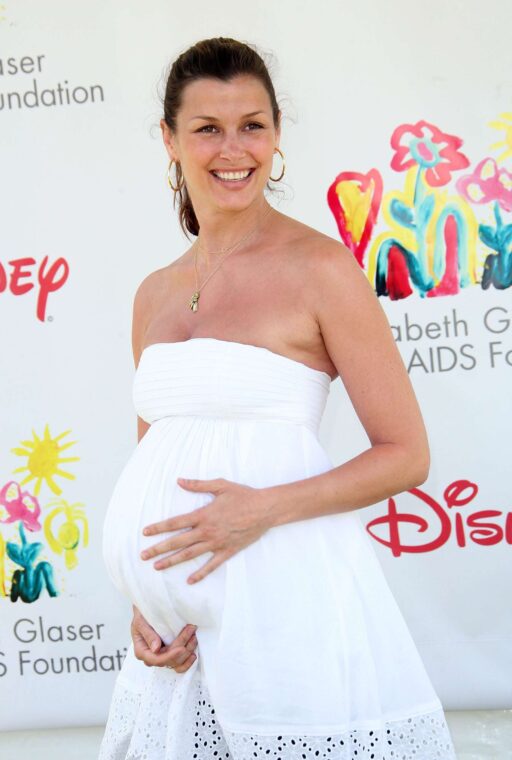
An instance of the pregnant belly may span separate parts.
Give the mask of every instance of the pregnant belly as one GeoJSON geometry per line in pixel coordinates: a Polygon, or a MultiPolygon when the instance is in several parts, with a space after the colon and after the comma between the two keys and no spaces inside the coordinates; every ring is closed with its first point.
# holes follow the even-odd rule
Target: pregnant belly
{"type": "Polygon", "coordinates": [[[183,489],[176,482],[178,477],[208,479],[219,477],[257,487],[292,481],[326,470],[332,466],[315,436],[307,429],[286,423],[182,417],[169,417],[154,423],[136,447],[117,480],[107,508],[103,529],[103,556],[109,574],[115,586],[134,603],[167,643],[188,623],[204,627],[221,626],[229,559],[196,584],[187,584],[187,578],[213,556],[212,551],[162,570],[153,568],[155,558],[145,561],[140,558],[140,551],[186,529],[146,537],[141,532],[146,525],[174,516],[188,513],[210,502],[215,497],[209,492],[194,492],[183,489]]]}

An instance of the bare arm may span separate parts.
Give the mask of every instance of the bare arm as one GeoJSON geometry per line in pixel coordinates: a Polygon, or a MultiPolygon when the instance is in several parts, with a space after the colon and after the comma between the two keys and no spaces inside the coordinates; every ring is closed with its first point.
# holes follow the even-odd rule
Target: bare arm
{"type": "Polygon", "coordinates": [[[371,447],[352,459],[322,474],[294,482],[267,488],[266,520],[270,526],[365,507],[423,483],[428,476],[430,461],[427,433],[415,394],[405,366],[394,340],[386,315],[366,276],[347,247],[333,240],[322,244],[322,250],[315,255],[315,264],[311,272],[311,302],[325,346],[337,370],[370,441],[371,447]]]}
{"type": "MultiPolygon", "coordinates": [[[[196,626],[186,625],[169,646],[164,646],[160,637],[154,629],[146,620],[136,606],[132,604],[133,610],[133,616],[131,626],[131,634],[134,647],[134,655],[148,666],[165,666],[170,667],[181,673],[189,669],[196,658],[194,650],[197,646],[197,639],[195,635],[196,626]]],[[[144,280],[139,287],[134,297],[132,327],[132,345],[135,368],[138,366],[143,348],[144,337],[151,313],[152,300],[151,295],[155,277],[154,273],[144,280]]],[[[139,443],[151,425],[137,415],[137,434],[139,443]]]]}
{"type": "MultiPolygon", "coordinates": [[[[155,273],[148,275],[139,286],[134,297],[132,313],[132,349],[135,368],[137,368],[142,354],[144,338],[149,321],[151,317],[151,306],[152,302],[151,295],[155,273]]],[[[137,436],[139,442],[151,425],[137,415],[137,436]]]]}

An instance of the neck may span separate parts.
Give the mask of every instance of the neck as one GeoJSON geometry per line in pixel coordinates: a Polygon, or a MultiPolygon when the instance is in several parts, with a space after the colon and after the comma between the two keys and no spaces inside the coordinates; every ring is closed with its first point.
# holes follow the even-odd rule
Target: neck
{"type": "Polygon", "coordinates": [[[197,215],[200,228],[197,240],[202,250],[206,252],[217,252],[235,245],[242,238],[254,229],[256,234],[258,226],[270,213],[270,204],[263,198],[248,207],[239,211],[215,209],[209,213],[197,215]]]}

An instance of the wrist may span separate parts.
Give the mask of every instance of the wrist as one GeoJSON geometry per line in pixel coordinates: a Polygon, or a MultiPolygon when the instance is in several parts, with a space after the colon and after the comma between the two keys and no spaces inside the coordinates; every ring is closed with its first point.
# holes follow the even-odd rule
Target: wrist
{"type": "Polygon", "coordinates": [[[260,502],[259,509],[260,523],[263,528],[267,530],[273,527],[277,524],[276,505],[276,493],[273,486],[268,487],[259,488],[260,496],[260,502]]]}

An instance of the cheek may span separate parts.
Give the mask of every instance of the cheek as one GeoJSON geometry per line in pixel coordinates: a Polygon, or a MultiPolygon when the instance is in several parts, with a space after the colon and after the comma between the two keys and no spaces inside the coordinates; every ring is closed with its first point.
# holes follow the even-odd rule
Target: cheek
{"type": "Polygon", "coordinates": [[[269,159],[275,146],[276,142],[271,133],[267,132],[253,137],[251,148],[256,156],[263,162],[269,159]]]}
{"type": "Polygon", "coordinates": [[[217,152],[214,143],[206,140],[201,140],[195,141],[193,140],[184,147],[184,153],[187,157],[187,162],[192,171],[199,171],[203,170],[204,166],[209,166],[217,152]]]}

